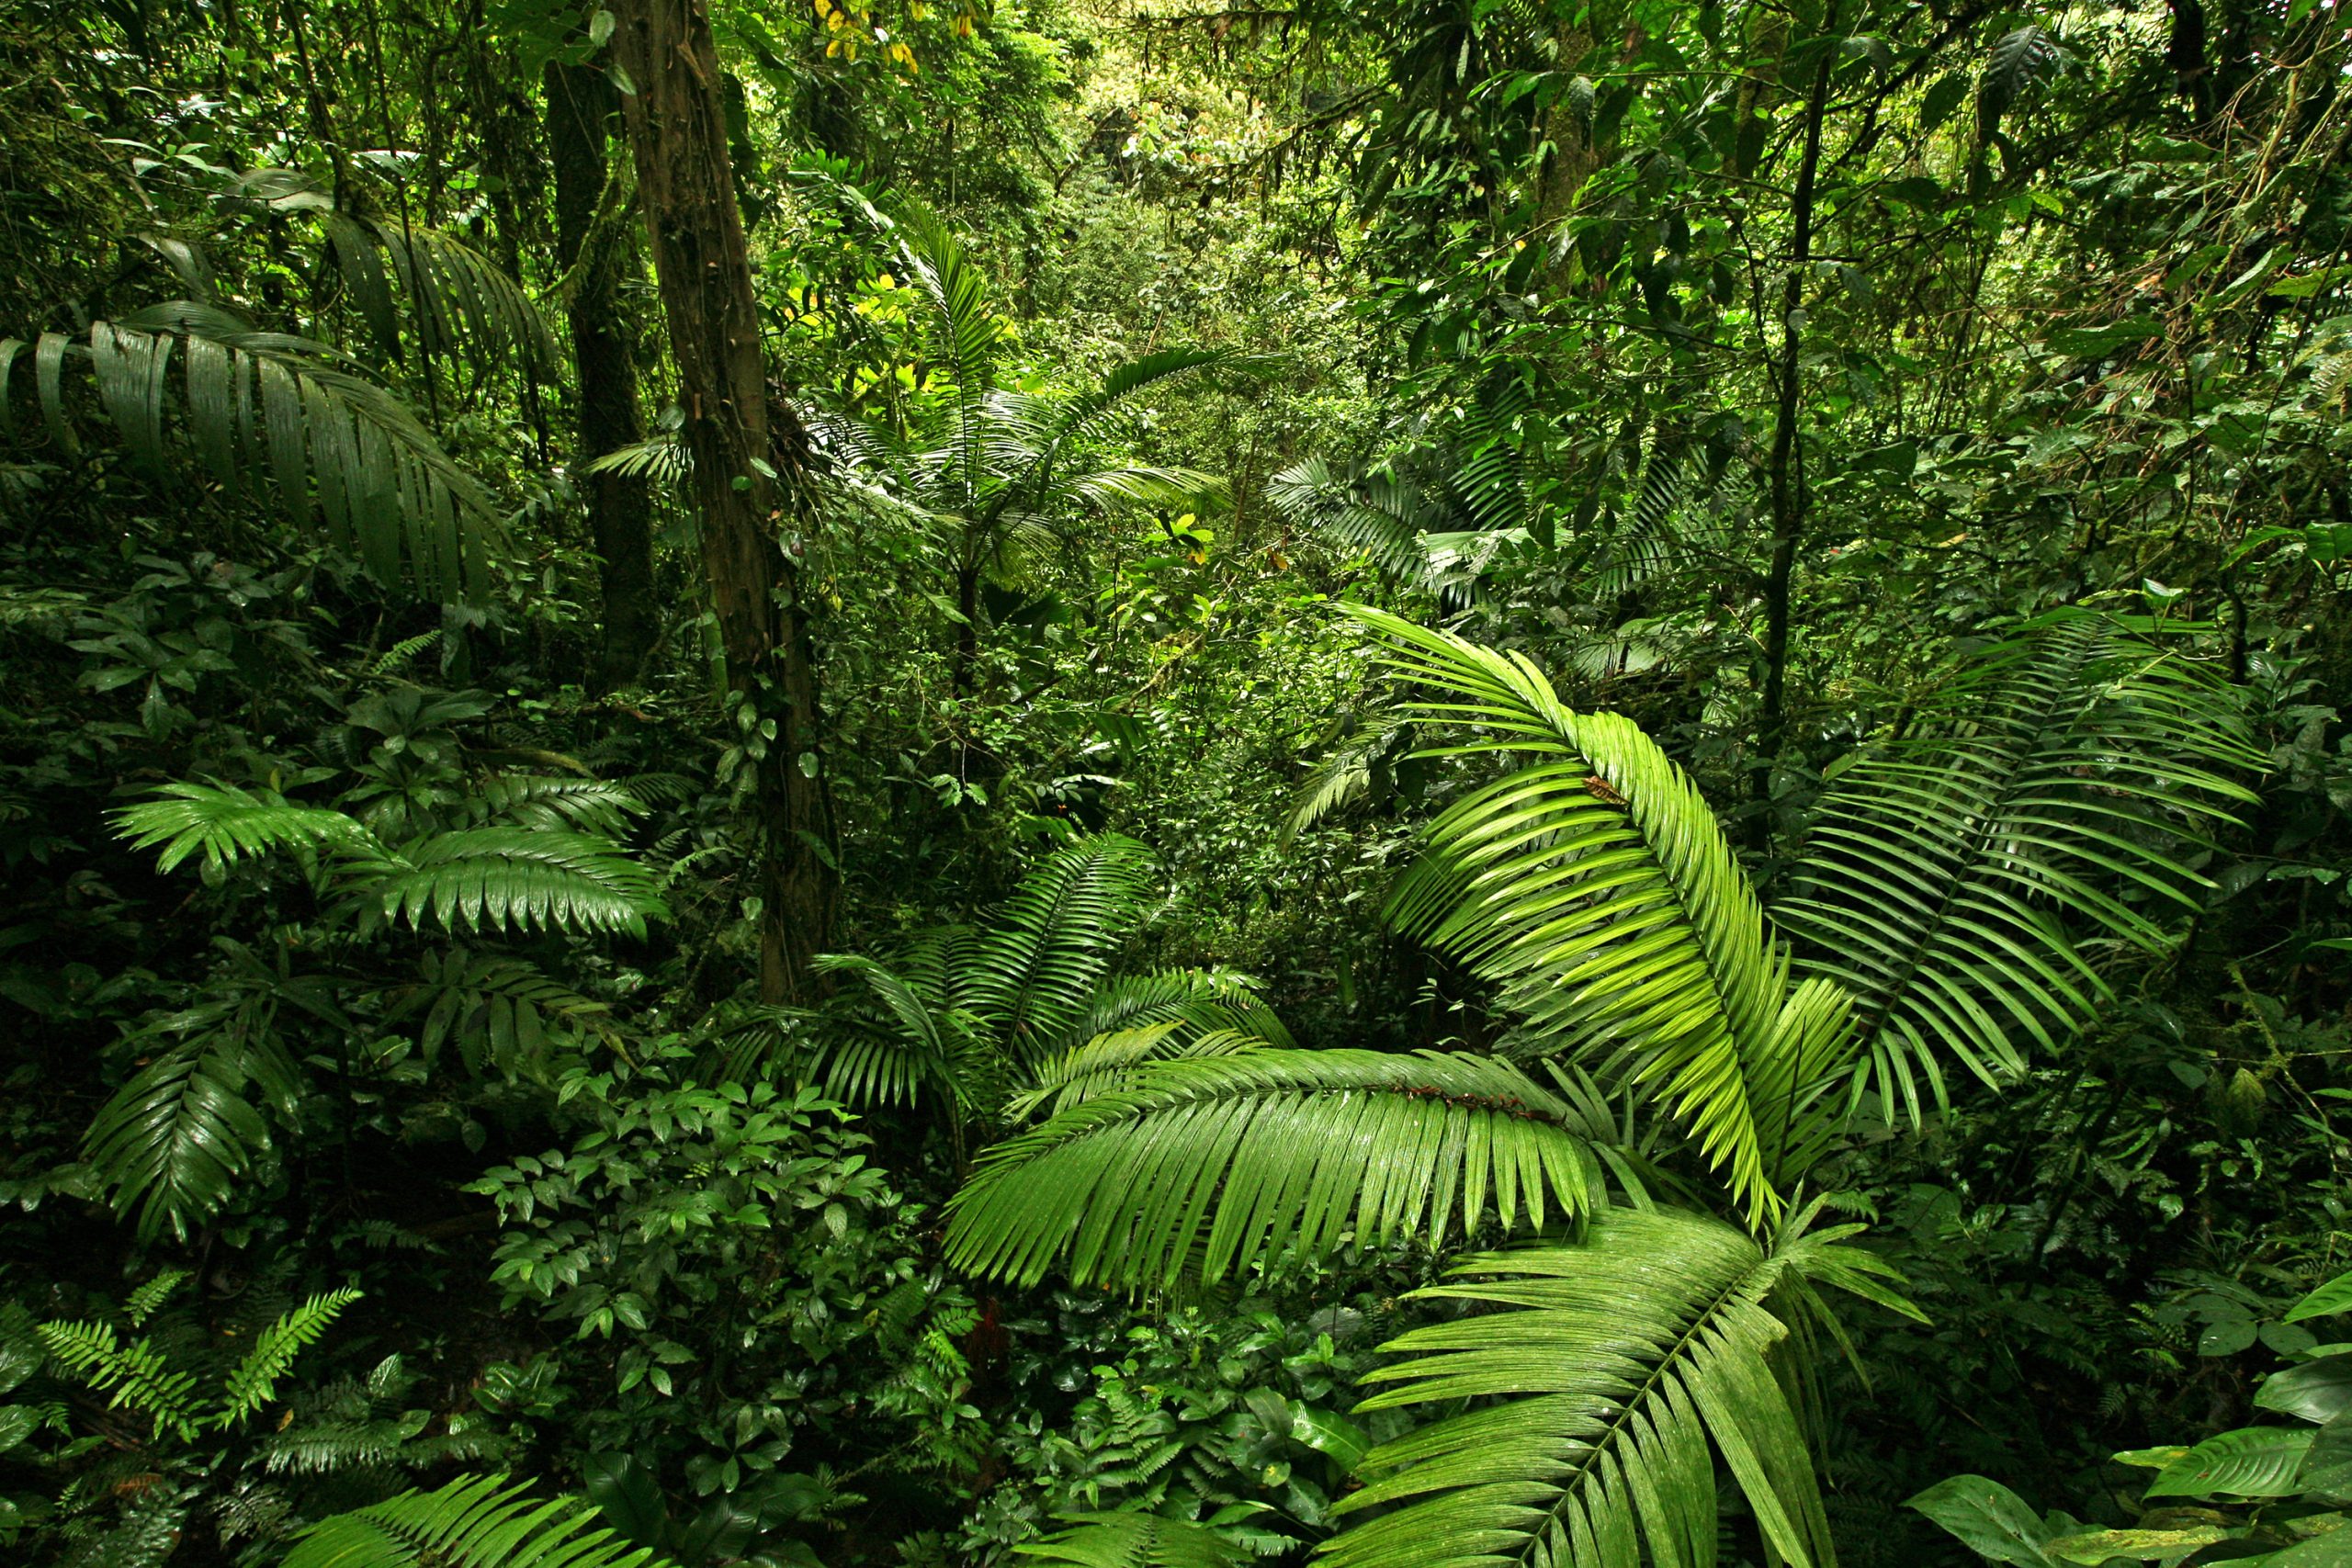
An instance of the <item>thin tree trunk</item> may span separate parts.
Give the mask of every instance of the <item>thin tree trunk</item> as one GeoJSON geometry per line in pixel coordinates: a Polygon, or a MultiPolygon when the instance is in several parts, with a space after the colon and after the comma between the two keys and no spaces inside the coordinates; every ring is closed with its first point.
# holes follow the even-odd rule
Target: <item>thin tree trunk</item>
{"type": "MultiPolygon", "coordinates": [[[[1810,263],[1822,131],[1836,50],[1823,49],[1806,104],[1802,155],[1792,201],[1792,231],[1789,266],[1781,300],[1782,345],[1778,367],[1776,420],[1768,471],[1773,525],[1772,548],[1764,586],[1765,612],[1764,668],[1753,790],[1759,808],[1769,805],[1772,772],[1787,738],[1786,679],[1789,653],[1792,579],[1809,501],[1802,476],[1798,434],[1801,402],[1804,284],[1810,263]]],[[[1759,848],[1770,840],[1770,809],[1758,810],[1754,832],[1759,848]]]]}
{"type": "MultiPolygon", "coordinates": [[[[619,98],[605,73],[591,66],[550,62],[544,76],[548,135],[552,156],[559,264],[570,276],[569,323],[579,394],[578,465],[644,439],[636,364],[619,315],[618,290],[632,263],[625,230],[598,221],[610,176],[606,129],[619,98]]],[[[640,676],[658,636],[650,492],[644,477],[605,471],[583,477],[594,547],[599,558],[604,638],[595,676],[605,690],[629,683],[640,676]]]]}
{"type": "Polygon", "coordinates": [[[830,801],[820,762],[817,675],[794,578],[779,543],[784,501],[796,500],[808,446],[789,405],[768,397],[749,254],[730,171],[720,73],[705,0],[618,0],[613,52],[635,86],[624,102],[646,220],[680,381],[684,441],[692,460],[703,563],[725,653],[740,734],[753,771],[760,821],[763,919],[760,994],[771,1001],[808,995],[812,958],[823,946],[834,892],[830,801]]]}

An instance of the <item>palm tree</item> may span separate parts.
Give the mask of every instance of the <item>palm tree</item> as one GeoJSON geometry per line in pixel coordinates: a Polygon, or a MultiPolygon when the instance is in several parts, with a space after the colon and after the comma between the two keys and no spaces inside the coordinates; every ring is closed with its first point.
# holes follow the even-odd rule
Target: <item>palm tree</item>
{"type": "Polygon", "coordinates": [[[1256,1047],[1206,1059],[1156,1062],[989,1151],[950,1208],[949,1256],[971,1271],[1031,1282],[1057,1269],[1078,1281],[1130,1287],[1237,1273],[1283,1251],[1406,1237],[1452,1247],[1492,1230],[1532,1236],[1532,1246],[1467,1256],[1429,1297],[1476,1308],[1402,1336],[1367,1404],[1430,1409],[1431,1421],[1367,1453],[1328,1560],[1345,1568],[1529,1562],[1604,1568],[1715,1561],[1717,1469],[1732,1476],[1771,1555],[1801,1568],[1835,1562],[1804,1426],[1791,1394],[1816,1332],[1843,1338],[1826,1291],[1910,1314],[1881,1261],[1806,1187],[1854,1120],[1865,1089],[1931,1081],[1948,1055],[1996,1077],[2018,1053],[1996,1020],[2053,1044],[2087,1023],[2110,952],[2156,939],[2159,905],[2192,902],[2199,881],[2179,852],[2245,792],[2220,770],[2257,764],[2224,687],[2132,626],[2078,612],[2026,626],[1905,734],[1848,766],[1775,923],[1695,784],[1631,721],[1569,710],[1534,663],[1370,611],[1353,612],[1380,635],[1417,724],[1470,728],[1451,755],[1497,754],[1521,764],[1456,803],[1428,828],[1429,854],[1396,890],[1391,918],[1468,963],[1520,1021],[1496,1055],[1256,1047]],[[1678,1204],[1653,1196],[1618,1149],[1603,1095],[1556,1092],[1535,1078],[1538,1065],[1667,1113],[1712,1176],[1678,1204]],[[1851,936],[1860,910],[1882,919],[1867,942],[1851,936]]]}
{"type": "Polygon", "coordinates": [[[773,1009],[740,1036],[727,1064],[729,1076],[744,1077],[785,1058],[850,1105],[931,1104],[945,1113],[960,1162],[967,1118],[1019,1122],[1048,1105],[1057,1111],[1125,1084],[1147,1064],[1292,1043],[1247,977],[1223,970],[1171,969],[1120,976],[1113,972],[1119,948],[1145,923],[1156,902],[1151,851],[1130,838],[1105,832],[1069,843],[1035,865],[1004,905],[982,924],[936,927],[910,936],[887,960],[831,953],[819,959],[820,969],[854,982],[820,1009],[773,1009]]]}

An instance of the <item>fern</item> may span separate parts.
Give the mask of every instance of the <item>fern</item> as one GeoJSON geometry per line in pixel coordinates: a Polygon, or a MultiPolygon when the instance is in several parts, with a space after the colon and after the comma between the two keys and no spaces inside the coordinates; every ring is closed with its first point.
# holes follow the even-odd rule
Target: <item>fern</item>
{"type": "Polygon", "coordinates": [[[85,1153],[120,1216],[133,1218],[141,1242],[153,1240],[167,1229],[185,1241],[192,1224],[220,1211],[269,1142],[268,1129],[249,1091],[257,1089],[269,1099],[290,1101],[296,1068],[274,1038],[245,1037],[224,1031],[185,1040],[156,1055],[107,1101],[85,1135],[85,1153]]]}
{"type": "Polygon", "coordinates": [[[228,1375],[221,1407],[214,1418],[215,1426],[230,1427],[256,1412],[274,1395],[277,1381],[286,1373],[304,1348],[316,1341],[347,1305],[361,1298],[360,1290],[345,1288],[314,1296],[263,1330],[251,1351],[228,1375]]]}
{"type": "Polygon", "coordinates": [[[186,1443],[194,1441],[202,1425],[193,1373],[170,1368],[149,1337],[124,1344],[112,1325],[94,1321],[60,1322],[40,1324],[36,1331],[48,1351],[96,1393],[111,1393],[108,1408],[127,1408],[150,1418],[158,1436],[169,1435],[186,1443]]]}
{"type": "Polygon", "coordinates": [[[187,1269],[166,1269],[132,1291],[125,1301],[123,1312],[126,1322],[133,1328],[141,1327],[190,1276],[187,1269]]]}

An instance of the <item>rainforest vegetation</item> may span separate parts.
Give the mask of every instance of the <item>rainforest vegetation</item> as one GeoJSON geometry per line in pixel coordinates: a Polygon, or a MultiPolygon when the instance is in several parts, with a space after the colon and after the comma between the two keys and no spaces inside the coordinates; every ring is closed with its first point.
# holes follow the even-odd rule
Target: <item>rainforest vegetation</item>
{"type": "Polygon", "coordinates": [[[2328,0],[12,0],[0,38],[0,1561],[29,1568],[1303,1568],[2352,1566],[2352,27],[2328,0]]]}

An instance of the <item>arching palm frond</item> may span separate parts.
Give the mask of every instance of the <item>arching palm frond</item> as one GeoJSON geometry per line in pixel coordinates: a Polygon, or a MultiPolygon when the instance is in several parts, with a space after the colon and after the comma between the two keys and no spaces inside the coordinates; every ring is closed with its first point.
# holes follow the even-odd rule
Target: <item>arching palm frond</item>
{"type": "Polygon", "coordinates": [[[1507,1229],[1578,1216],[1598,1202],[1599,1171],[1573,1108],[1503,1061],[1466,1054],[1271,1050],[1144,1065],[1136,1088],[1092,1097],[991,1150],[950,1205],[947,1253],[958,1268],[1032,1283],[1055,1268],[1077,1281],[1127,1286],[1165,1283],[1192,1269],[1214,1281],[1294,1245],[1309,1252],[1328,1250],[1351,1233],[1362,1240],[1469,1235],[1490,1217],[1507,1229]]]}
{"type": "Polygon", "coordinates": [[[163,846],[156,870],[167,874],[200,850],[207,868],[223,868],[243,858],[283,849],[313,849],[372,841],[372,837],[358,820],[340,811],[296,805],[269,791],[250,791],[221,784],[173,783],[160,786],[155,793],[163,798],[120,808],[111,813],[116,829],[136,851],[163,846]]]}
{"type": "Polygon", "coordinates": [[[1269,1042],[1256,1035],[1227,1028],[1195,1030],[1178,1019],[1103,1032],[1042,1063],[1031,1088],[1013,1097],[1006,1110],[1006,1119],[1016,1123],[1030,1119],[1043,1107],[1053,1116],[1102,1094],[1134,1089],[1142,1084],[1141,1067],[1151,1062],[1228,1055],[1266,1049],[1269,1042]]]}
{"type": "Polygon", "coordinates": [[[600,1523],[597,1509],[581,1499],[534,1500],[527,1484],[511,1483],[505,1475],[460,1478],[432,1491],[410,1490],[379,1504],[329,1517],[303,1533],[284,1558],[282,1568],[672,1568],[667,1560],[627,1542],[600,1523]]]}
{"type": "MultiPolygon", "coordinates": [[[[335,856],[340,881],[365,924],[402,920],[416,928],[429,921],[448,931],[528,929],[643,935],[648,919],[667,918],[657,878],[610,840],[594,833],[545,827],[489,826],[428,835],[394,849],[344,812],[291,805],[272,795],[218,784],[173,784],[158,792],[168,797],[116,811],[117,829],[139,849],[164,845],[158,868],[168,871],[200,850],[212,866],[272,849],[325,850],[335,856]]],[[[542,808],[553,812],[543,789],[535,796],[542,808]]]]}
{"type": "Polygon", "coordinates": [[[990,413],[1031,455],[1025,470],[1017,470],[1016,487],[1034,490],[1052,482],[1065,459],[1077,446],[1101,434],[1123,414],[1128,401],[1144,393],[1217,370],[1262,369],[1267,360],[1229,351],[1179,346],[1144,355],[1114,367],[1094,387],[1074,397],[1048,400],[1018,394],[1001,394],[990,401],[990,413]]]}
{"type": "Polygon", "coordinates": [[[2088,1022],[2108,989],[2073,933],[2086,932],[2148,952],[2164,946],[2177,917],[2195,910],[2206,882],[2184,858],[2252,794],[2225,773],[2264,766],[2229,689],[2213,674],[2108,616],[2072,611],[2034,623],[1948,674],[1906,736],[1883,743],[1841,773],[1825,799],[1773,918],[1799,942],[1799,966],[1851,991],[1884,1106],[1920,1114],[1922,1081],[1939,1102],[1947,1056],[1989,1082],[2022,1072],[2030,1042],[2046,1048],[2088,1022]]]}
{"type": "MultiPolygon", "coordinates": [[[[298,527],[310,528],[315,505],[331,543],[355,551],[379,581],[395,581],[405,563],[427,593],[454,594],[470,588],[500,542],[500,522],[487,491],[452,460],[401,402],[323,344],[262,331],[217,307],[180,300],[91,327],[85,348],[49,333],[33,344],[37,397],[52,441],[70,453],[78,449],[65,401],[63,366],[70,357],[87,362],[101,405],[131,455],[153,471],[168,474],[165,444],[175,351],[184,359],[180,405],[189,444],[225,491],[237,492],[263,471],[271,475],[280,502],[298,527]]],[[[0,389],[6,386],[6,366],[25,345],[0,342],[0,389]]]]}
{"type": "Polygon", "coordinates": [[[1337,471],[1323,458],[1309,458],[1273,474],[1265,484],[1267,502],[1291,525],[1327,536],[1344,549],[1364,553],[1383,574],[1396,581],[1421,582],[1430,564],[1420,536],[1443,525],[1446,514],[1426,502],[1418,491],[1396,479],[1337,471]]]}
{"type": "Polygon", "coordinates": [[[1153,856],[1143,844],[1120,835],[1105,832],[1058,849],[1031,872],[975,942],[968,964],[956,974],[951,997],[956,1005],[989,1021],[1016,1058],[1029,1062],[1064,1039],[1091,1000],[1116,948],[1145,919],[1151,904],[1153,856]]]}
{"type": "Polygon", "coordinates": [[[167,1231],[184,1242],[194,1226],[221,1211],[270,1141],[264,1104],[289,1113],[298,1093],[299,1069],[265,1021],[223,1007],[169,1016],[163,1026],[184,1036],[158,1052],[101,1107],[84,1136],[84,1155],[119,1217],[132,1220],[141,1241],[151,1242],[167,1231]]]}
{"type": "Polygon", "coordinates": [[[510,929],[645,935],[648,920],[668,918],[656,876],[600,836],[573,831],[490,826],[434,835],[356,862],[347,881],[365,922],[379,921],[460,931],[510,929]]]}
{"type": "Polygon", "coordinates": [[[611,838],[626,832],[630,818],[644,816],[648,807],[625,784],[594,779],[503,773],[483,777],[463,804],[478,821],[499,821],[531,829],[571,829],[611,838]]]}
{"type": "Polygon", "coordinates": [[[1047,1562],[1075,1565],[1079,1568],[1238,1568],[1250,1560],[1251,1551],[1204,1525],[1135,1512],[1109,1512],[1060,1516],[1069,1527],[1040,1541],[1015,1546],[1014,1551],[1047,1562]]]}
{"type": "Polygon", "coordinates": [[[521,286],[495,264],[452,233],[427,226],[337,212],[330,208],[323,215],[328,252],[347,293],[385,355],[397,359],[402,353],[402,320],[427,356],[450,355],[464,350],[478,364],[496,365],[512,359],[525,374],[551,375],[560,360],[546,321],[521,286]]]}
{"type": "Polygon", "coordinates": [[[803,1070],[819,1075],[827,1093],[853,1106],[910,1104],[934,1094],[968,1108],[992,1097],[994,1075],[987,1060],[986,1022],[949,1002],[944,973],[953,953],[970,946],[970,933],[960,927],[918,938],[908,945],[898,968],[856,955],[827,954],[817,959],[818,967],[827,974],[854,977],[861,986],[854,1003],[844,998],[826,1010],[801,1014],[806,1028],[801,1039],[803,1070]]]}
{"type": "Polygon", "coordinates": [[[1329,1545],[1327,1560],[1340,1568],[1481,1568],[1535,1563],[1544,1568],[1701,1568],[1716,1561],[1718,1461],[1740,1489],[1775,1559],[1800,1568],[1829,1568],[1835,1557],[1804,1434],[1770,1358],[1788,1331],[1767,1303],[1792,1259],[1769,1254],[1734,1226],[1685,1212],[1614,1210],[1596,1216],[1582,1245],[1486,1255],[1456,1271],[1473,1279],[1420,1292],[1427,1297],[1496,1309],[1411,1331],[1385,1348],[1407,1359],[1367,1374],[1379,1388],[1363,1408],[1474,1405],[1372,1450],[1358,1469],[1369,1483],[1334,1510],[1360,1519],[1329,1545]]]}
{"type": "Polygon", "coordinates": [[[1389,640],[1388,672],[1418,692],[1399,706],[1430,724],[1475,725],[1487,738],[1447,749],[1448,753],[1505,752],[1536,760],[1454,805],[1429,828],[1431,854],[1398,885],[1390,916],[1503,987],[1506,1003],[1525,1017],[1544,1049],[1625,1059],[1637,1081],[1655,1086],[1687,1122],[1750,1216],[1761,1224],[1780,1209],[1771,1174],[1770,1111],[1756,1090],[1788,1067],[1783,1056],[1800,1042],[1783,1028],[1789,961],[1771,940],[1758,899],[1712,811],[1689,778],[1630,720],[1568,710],[1533,663],[1368,610],[1351,611],[1389,640]]]}
{"type": "Polygon", "coordinates": [[[1168,1022],[1193,1032],[1222,1030],[1250,1034],[1262,1043],[1288,1046],[1295,1043],[1272,1010],[1258,998],[1258,981],[1230,970],[1162,970],[1103,982],[1057,1044],[1064,1047],[1076,1045],[1107,1032],[1168,1022]]]}

